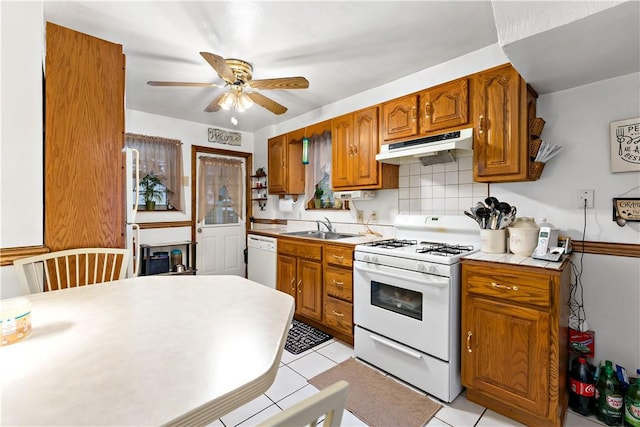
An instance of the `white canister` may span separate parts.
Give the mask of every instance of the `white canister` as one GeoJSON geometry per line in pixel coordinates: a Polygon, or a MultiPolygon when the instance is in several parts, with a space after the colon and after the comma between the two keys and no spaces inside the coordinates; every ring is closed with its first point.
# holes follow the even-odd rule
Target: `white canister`
{"type": "Polygon", "coordinates": [[[521,218],[517,218],[512,225],[508,227],[509,233],[509,246],[512,253],[523,256],[530,256],[536,247],[538,242],[539,227],[532,218],[523,217],[521,218]]]}
{"type": "Polygon", "coordinates": [[[480,229],[480,249],[482,252],[493,253],[506,253],[506,233],[505,229],[494,230],[492,229],[480,229]]]}

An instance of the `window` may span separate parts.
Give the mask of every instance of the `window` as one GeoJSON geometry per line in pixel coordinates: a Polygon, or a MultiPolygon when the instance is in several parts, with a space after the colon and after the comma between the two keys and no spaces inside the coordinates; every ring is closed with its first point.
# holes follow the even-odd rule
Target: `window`
{"type": "Polygon", "coordinates": [[[140,175],[141,181],[147,176],[155,177],[160,181],[154,188],[156,192],[145,197],[143,186],[141,184],[139,204],[143,208],[150,197],[160,209],[184,210],[184,203],[182,189],[183,166],[182,161],[182,143],[178,140],[137,134],[127,133],[125,137],[125,146],[137,149],[140,153],[140,175]]]}
{"type": "Polygon", "coordinates": [[[331,132],[325,132],[321,135],[314,135],[310,137],[309,152],[309,162],[305,167],[305,195],[310,207],[317,208],[329,208],[334,206],[334,201],[333,192],[331,188],[331,132]]]}
{"type": "Polygon", "coordinates": [[[199,161],[198,194],[198,222],[204,221],[204,225],[238,224],[242,218],[244,194],[244,183],[243,179],[244,161],[222,157],[199,156],[199,161]]]}

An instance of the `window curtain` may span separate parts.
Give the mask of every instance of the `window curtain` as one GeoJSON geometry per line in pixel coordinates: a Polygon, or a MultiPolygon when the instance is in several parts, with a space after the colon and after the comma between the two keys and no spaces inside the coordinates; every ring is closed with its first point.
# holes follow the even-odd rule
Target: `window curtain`
{"type": "Polygon", "coordinates": [[[203,221],[209,211],[215,207],[216,203],[220,198],[220,192],[225,187],[227,195],[231,200],[231,206],[240,219],[244,216],[242,214],[243,200],[243,165],[242,161],[238,160],[216,157],[199,156],[200,166],[198,187],[200,193],[198,199],[198,222],[203,221]]]}
{"type": "Polygon", "coordinates": [[[125,147],[138,149],[140,153],[140,175],[141,179],[149,174],[155,175],[167,189],[167,201],[171,203],[175,209],[182,211],[184,208],[182,178],[183,180],[182,144],[180,140],[129,133],[125,133],[125,147]]]}
{"type": "Polygon", "coordinates": [[[306,200],[309,201],[314,198],[315,186],[323,177],[325,173],[331,176],[331,132],[325,132],[321,135],[314,134],[310,137],[309,150],[309,162],[305,167],[305,192],[306,200]]]}

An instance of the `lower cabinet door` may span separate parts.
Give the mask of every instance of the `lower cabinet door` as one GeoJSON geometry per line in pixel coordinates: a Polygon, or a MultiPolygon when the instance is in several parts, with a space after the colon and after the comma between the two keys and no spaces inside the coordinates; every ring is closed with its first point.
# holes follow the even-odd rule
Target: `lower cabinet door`
{"type": "Polygon", "coordinates": [[[550,316],[547,312],[476,297],[467,296],[464,307],[462,335],[462,385],[487,393],[497,399],[537,415],[546,416],[548,411],[549,369],[548,363],[550,347],[549,340],[550,316]]]}
{"type": "Polygon", "coordinates": [[[298,259],[297,268],[297,281],[296,312],[313,320],[322,321],[322,264],[318,262],[302,259],[298,259]]]}

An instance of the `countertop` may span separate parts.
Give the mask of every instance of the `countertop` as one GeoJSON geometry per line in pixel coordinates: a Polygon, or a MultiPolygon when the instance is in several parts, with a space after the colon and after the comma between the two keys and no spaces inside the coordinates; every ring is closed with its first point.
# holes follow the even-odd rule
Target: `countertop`
{"type": "Polygon", "coordinates": [[[553,262],[535,259],[531,257],[527,257],[510,253],[503,253],[499,254],[482,252],[481,251],[468,255],[462,257],[463,260],[475,260],[508,264],[513,265],[520,265],[530,267],[535,267],[556,270],[563,270],[565,263],[570,262],[570,256],[564,255],[561,262],[553,262]]]}
{"type": "MultiPolygon", "coordinates": [[[[331,239],[319,239],[307,237],[286,235],[286,233],[300,230],[289,230],[278,228],[267,228],[263,229],[256,229],[248,231],[248,234],[252,234],[261,235],[269,237],[284,237],[292,239],[297,239],[306,240],[324,243],[349,245],[353,246],[373,241],[385,239],[383,237],[371,234],[365,234],[347,238],[337,239],[329,240],[331,239]]],[[[352,235],[356,233],[348,233],[352,235]]]]}

